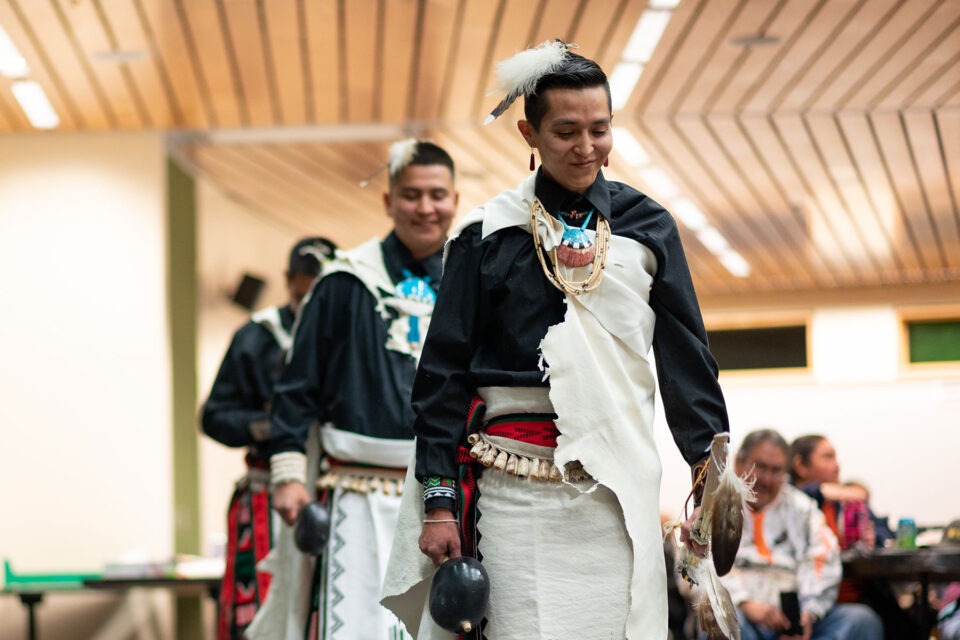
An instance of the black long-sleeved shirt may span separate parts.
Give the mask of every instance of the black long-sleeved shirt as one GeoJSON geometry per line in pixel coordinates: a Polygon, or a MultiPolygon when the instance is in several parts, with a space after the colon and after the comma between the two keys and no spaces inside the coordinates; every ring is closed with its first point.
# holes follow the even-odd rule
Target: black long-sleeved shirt
{"type": "MultiPolygon", "coordinates": [[[[377,300],[360,279],[347,272],[332,272],[318,282],[302,310],[295,333],[291,357],[275,389],[271,419],[271,452],[303,451],[309,426],[315,420],[331,423],[340,429],[368,436],[393,439],[413,438],[410,399],[416,364],[412,356],[386,347],[392,319],[384,319],[376,309],[377,300]]],[[[392,232],[381,244],[386,272],[394,284],[405,279],[404,270],[418,277],[429,276],[432,288],[438,289],[441,272],[441,251],[418,261],[392,232]]],[[[384,296],[393,296],[393,291],[381,291],[384,296]]]]}
{"type": "MultiPolygon", "coordinates": [[[[481,222],[468,226],[450,246],[444,273],[444,288],[438,297],[413,390],[414,430],[418,438],[416,477],[457,478],[455,451],[463,436],[468,405],[480,386],[548,386],[539,367],[539,345],[549,327],[562,321],[565,312],[564,295],[548,282],[534,249],[530,233],[519,227],[504,228],[482,238],[481,222]]],[[[668,424],[684,458],[692,465],[703,458],[714,434],[728,429],[726,409],[717,378],[718,368],[707,346],[706,334],[675,222],[659,204],[627,185],[606,181],[601,173],[585,194],[572,193],[539,172],[534,191],[548,212],[594,210],[608,219],[613,234],[636,240],[649,248],[658,260],[649,303],[656,316],[653,344],[660,388],[668,424]]]]}
{"type": "MultiPolygon", "coordinates": [[[[282,370],[284,353],[270,329],[251,319],[235,333],[222,362],[209,396],[203,408],[201,422],[205,433],[225,445],[235,447],[257,445],[250,430],[250,423],[269,420],[269,404],[273,394],[273,388],[282,370]]],[[[294,322],[294,314],[288,305],[278,310],[283,330],[290,331],[294,322]]]]}

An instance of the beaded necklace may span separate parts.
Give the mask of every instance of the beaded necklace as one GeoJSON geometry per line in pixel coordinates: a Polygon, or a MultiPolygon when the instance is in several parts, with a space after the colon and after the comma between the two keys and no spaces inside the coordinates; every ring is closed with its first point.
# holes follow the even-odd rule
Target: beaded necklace
{"type": "MultiPolygon", "coordinates": [[[[578,295],[591,291],[599,286],[602,279],[607,253],[610,234],[609,222],[600,215],[598,219],[596,233],[596,252],[593,257],[590,275],[583,281],[571,281],[564,277],[558,264],[557,248],[551,249],[549,253],[551,265],[547,265],[538,231],[541,216],[550,217],[537,197],[530,205],[530,224],[535,250],[545,275],[550,283],[560,291],[573,295],[578,295]]],[[[569,229],[568,225],[564,224],[565,228],[569,229]]],[[[586,233],[578,228],[581,233],[586,233]]]]}

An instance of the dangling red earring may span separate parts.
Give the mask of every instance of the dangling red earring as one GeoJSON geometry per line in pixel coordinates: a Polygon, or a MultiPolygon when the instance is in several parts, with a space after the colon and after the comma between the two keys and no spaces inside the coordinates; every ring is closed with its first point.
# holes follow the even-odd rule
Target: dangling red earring
{"type": "Polygon", "coordinates": [[[604,159],[603,165],[604,167],[608,167],[609,165],[609,157],[608,157],[604,159]]]}
{"type": "Polygon", "coordinates": [[[535,161],[534,154],[531,150],[529,165],[530,172],[535,170],[535,161]]]}

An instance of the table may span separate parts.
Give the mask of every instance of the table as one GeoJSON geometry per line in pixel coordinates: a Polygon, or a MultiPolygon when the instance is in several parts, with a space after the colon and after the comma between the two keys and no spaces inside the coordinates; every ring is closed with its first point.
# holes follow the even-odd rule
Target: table
{"type": "Polygon", "coordinates": [[[843,558],[843,576],[866,579],[899,580],[916,580],[921,583],[922,612],[921,626],[926,630],[932,629],[934,621],[930,618],[927,605],[930,584],[956,581],[960,581],[960,546],[939,546],[935,547],[909,550],[903,549],[877,549],[871,552],[845,552],[843,558]]]}
{"type": "Polygon", "coordinates": [[[64,573],[18,574],[14,572],[9,560],[4,560],[4,578],[2,594],[17,595],[27,611],[28,620],[27,625],[28,640],[36,640],[37,636],[36,611],[36,606],[41,603],[45,594],[50,592],[69,591],[76,591],[82,588],[84,579],[100,577],[96,574],[64,573]]]}
{"type": "Polygon", "coordinates": [[[169,589],[183,595],[208,594],[215,600],[219,597],[220,577],[195,577],[189,578],[171,577],[112,578],[97,574],[18,574],[13,571],[9,561],[4,561],[4,583],[1,594],[17,595],[27,612],[27,640],[37,640],[36,606],[42,602],[45,594],[52,592],[78,592],[84,589],[113,590],[125,590],[133,588],[162,588],[169,589]]]}

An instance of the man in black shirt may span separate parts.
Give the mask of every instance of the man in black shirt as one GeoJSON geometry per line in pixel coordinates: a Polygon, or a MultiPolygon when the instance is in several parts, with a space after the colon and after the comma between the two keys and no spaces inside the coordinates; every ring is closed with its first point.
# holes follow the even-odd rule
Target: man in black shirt
{"type": "Polygon", "coordinates": [[[459,199],[453,185],[454,169],[450,155],[433,143],[410,140],[393,145],[389,167],[390,188],[383,201],[395,228],[384,240],[375,239],[342,254],[327,267],[304,306],[295,335],[291,358],[276,388],[271,423],[271,474],[275,488],[274,505],[285,521],[291,524],[313,493],[307,478],[319,473],[320,500],[330,509],[334,526],[328,547],[317,567],[309,632],[311,639],[338,630],[343,637],[398,637],[402,629],[395,617],[379,605],[379,587],[393,535],[405,467],[413,457],[411,390],[416,367],[440,282],[442,248],[459,199]],[[310,425],[319,422],[319,441],[323,459],[316,467],[308,468],[304,446],[310,425]]]}
{"type": "Polygon", "coordinates": [[[291,251],[285,276],[289,300],[283,307],[268,307],[257,312],[234,335],[202,412],[202,428],[208,436],[230,447],[247,447],[247,474],[238,482],[228,510],[228,554],[225,575],[221,586],[217,640],[239,640],[266,596],[270,582],[270,575],[255,570],[255,566],[267,553],[272,545],[273,535],[270,512],[268,443],[269,437],[269,411],[274,385],[279,376],[284,358],[291,344],[291,333],[297,309],[320,270],[321,263],[333,257],[336,245],[323,238],[305,238],[296,243],[291,251]]]}
{"type": "Polygon", "coordinates": [[[515,79],[494,117],[520,95],[525,97],[525,119],[518,124],[525,141],[539,152],[542,165],[537,174],[470,213],[448,242],[444,279],[413,391],[417,441],[416,478],[424,484],[418,513],[404,505],[383,598],[419,640],[440,637],[436,628],[419,626],[425,583],[434,564],[463,553],[480,557],[490,577],[491,594],[482,635],[486,638],[664,638],[668,628],[659,510],[660,463],[652,432],[655,383],[648,356],[653,348],[667,421],[683,457],[694,467],[703,463],[714,434],[728,430],[726,410],[676,225],[662,206],[627,185],[606,181],[601,170],[612,147],[610,96],[606,77],[595,63],[568,51],[564,44],[554,41],[499,64],[500,76],[515,79]],[[420,549],[431,561],[411,567],[418,532],[420,549]]]}

